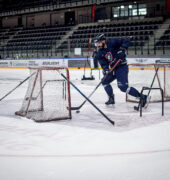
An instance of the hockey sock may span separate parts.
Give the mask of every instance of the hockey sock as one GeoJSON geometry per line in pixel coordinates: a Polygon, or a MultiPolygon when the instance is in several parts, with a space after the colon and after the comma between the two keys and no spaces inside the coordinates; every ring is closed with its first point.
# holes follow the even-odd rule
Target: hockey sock
{"type": "Polygon", "coordinates": [[[104,88],[106,92],[109,97],[113,95],[113,90],[110,84],[108,85],[104,85],[104,88]]]}
{"type": "Polygon", "coordinates": [[[134,88],[133,87],[129,87],[126,92],[128,94],[137,98],[141,97],[140,96],[140,93],[134,88]]]}

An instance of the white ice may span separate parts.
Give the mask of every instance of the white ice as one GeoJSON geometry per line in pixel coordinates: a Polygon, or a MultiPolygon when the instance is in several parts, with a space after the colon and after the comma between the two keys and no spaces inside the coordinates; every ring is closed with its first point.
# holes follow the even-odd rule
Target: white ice
{"type": "MultiPolygon", "coordinates": [[[[13,93],[0,102],[0,179],[3,180],[170,180],[170,102],[165,102],[165,115],[161,117],[161,103],[155,103],[149,104],[148,109],[143,111],[143,117],[139,117],[139,113],[133,110],[134,103],[125,103],[125,94],[121,93],[117,86],[116,81],[111,85],[113,86],[116,99],[116,104],[107,108],[103,103],[108,99],[101,85],[91,99],[110,119],[116,122],[116,126],[112,126],[88,101],[80,110],[80,114],[72,110],[72,120],[43,123],[35,123],[34,121],[14,115],[15,111],[19,110],[27,88],[27,83],[24,84],[13,93]]],[[[14,69],[0,69],[0,97],[3,96],[25,78],[29,75],[28,70],[14,69]]],[[[83,74],[83,70],[70,70],[70,77],[73,82],[85,95],[89,95],[99,82],[98,70],[92,72],[95,77],[95,81],[81,81],[83,74]]],[[[71,98],[72,106],[79,106],[85,99],[73,88],[71,88],[71,98]]]]}

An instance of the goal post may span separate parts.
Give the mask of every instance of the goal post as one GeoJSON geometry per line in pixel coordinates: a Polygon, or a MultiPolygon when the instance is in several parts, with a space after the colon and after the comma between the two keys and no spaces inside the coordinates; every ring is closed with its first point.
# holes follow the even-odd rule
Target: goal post
{"type": "MultiPolygon", "coordinates": [[[[155,63],[153,64],[129,64],[129,84],[130,88],[132,86],[136,88],[139,92],[141,91],[142,87],[150,87],[153,80],[154,75],[157,69],[158,69],[158,71],[154,82],[153,83],[153,88],[162,88],[164,93],[164,101],[170,101],[170,63],[155,63]]],[[[161,92],[157,91],[151,91],[150,94],[150,98],[151,96],[150,102],[161,102],[161,92]]],[[[126,101],[131,102],[138,102],[139,100],[127,94],[126,97],[126,101]]]]}
{"type": "Polygon", "coordinates": [[[60,120],[71,119],[71,103],[70,86],[69,82],[64,79],[60,74],[61,71],[69,80],[69,72],[67,68],[53,67],[40,67],[38,68],[30,68],[30,74],[34,74],[33,75],[29,80],[27,91],[20,110],[15,113],[17,115],[23,116],[27,118],[32,119],[37,122],[44,122],[49,121],[60,120]]]}

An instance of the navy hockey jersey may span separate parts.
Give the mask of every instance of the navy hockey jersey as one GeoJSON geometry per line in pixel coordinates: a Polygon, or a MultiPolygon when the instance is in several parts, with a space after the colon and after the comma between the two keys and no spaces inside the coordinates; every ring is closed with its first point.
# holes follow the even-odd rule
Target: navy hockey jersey
{"type": "MultiPolygon", "coordinates": [[[[119,51],[121,47],[127,49],[130,45],[131,44],[129,40],[124,38],[112,38],[114,39],[107,40],[106,44],[106,48],[102,49],[99,49],[98,53],[97,54],[97,58],[103,70],[104,69],[109,69],[109,66],[110,62],[115,61],[115,64],[118,59],[117,56],[117,52],[119,51]]],[[[124,58],[122,63],[126,63],[126,58],[124,58]]]]}

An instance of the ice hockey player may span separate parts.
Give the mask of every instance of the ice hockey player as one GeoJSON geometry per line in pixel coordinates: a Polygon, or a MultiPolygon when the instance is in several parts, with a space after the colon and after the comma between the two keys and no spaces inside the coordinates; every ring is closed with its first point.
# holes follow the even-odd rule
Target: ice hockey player
{"type": "MultiPolygon", "coordinates": [[[[129,87],[128,82],[128,67],[126,57],[126,51],[130,45],[131,43],[128,39],[122,38],[114,38],[106,41],[106,38],[104,34],[98,34],[94,40],[96,46],[97,44],[98,50],[97,57],[98,61],[102,68],[104,77],[107,74],[106,78],[103,78],[102,85],[103,85],[106,92],[109,97],[108,101],[104,104],[108,105],[111,104],[115,104],[115,100],[113,91],[112,86],[109,84],[116,79],[117,79],[117,84],[119,88],[121,91],[129,94],[137,98],[140,98],[140,94],[135,88],[131,87],[129,87]],[[120,59],[121,59],[120,63],[117,65],[113,72],[109,72],[109,68],[114,66],[114,64],[120,59]]],[[[142,107],[144,107],[146,103],[147,96],[146,95],[142,95],[142,107]]]]}

